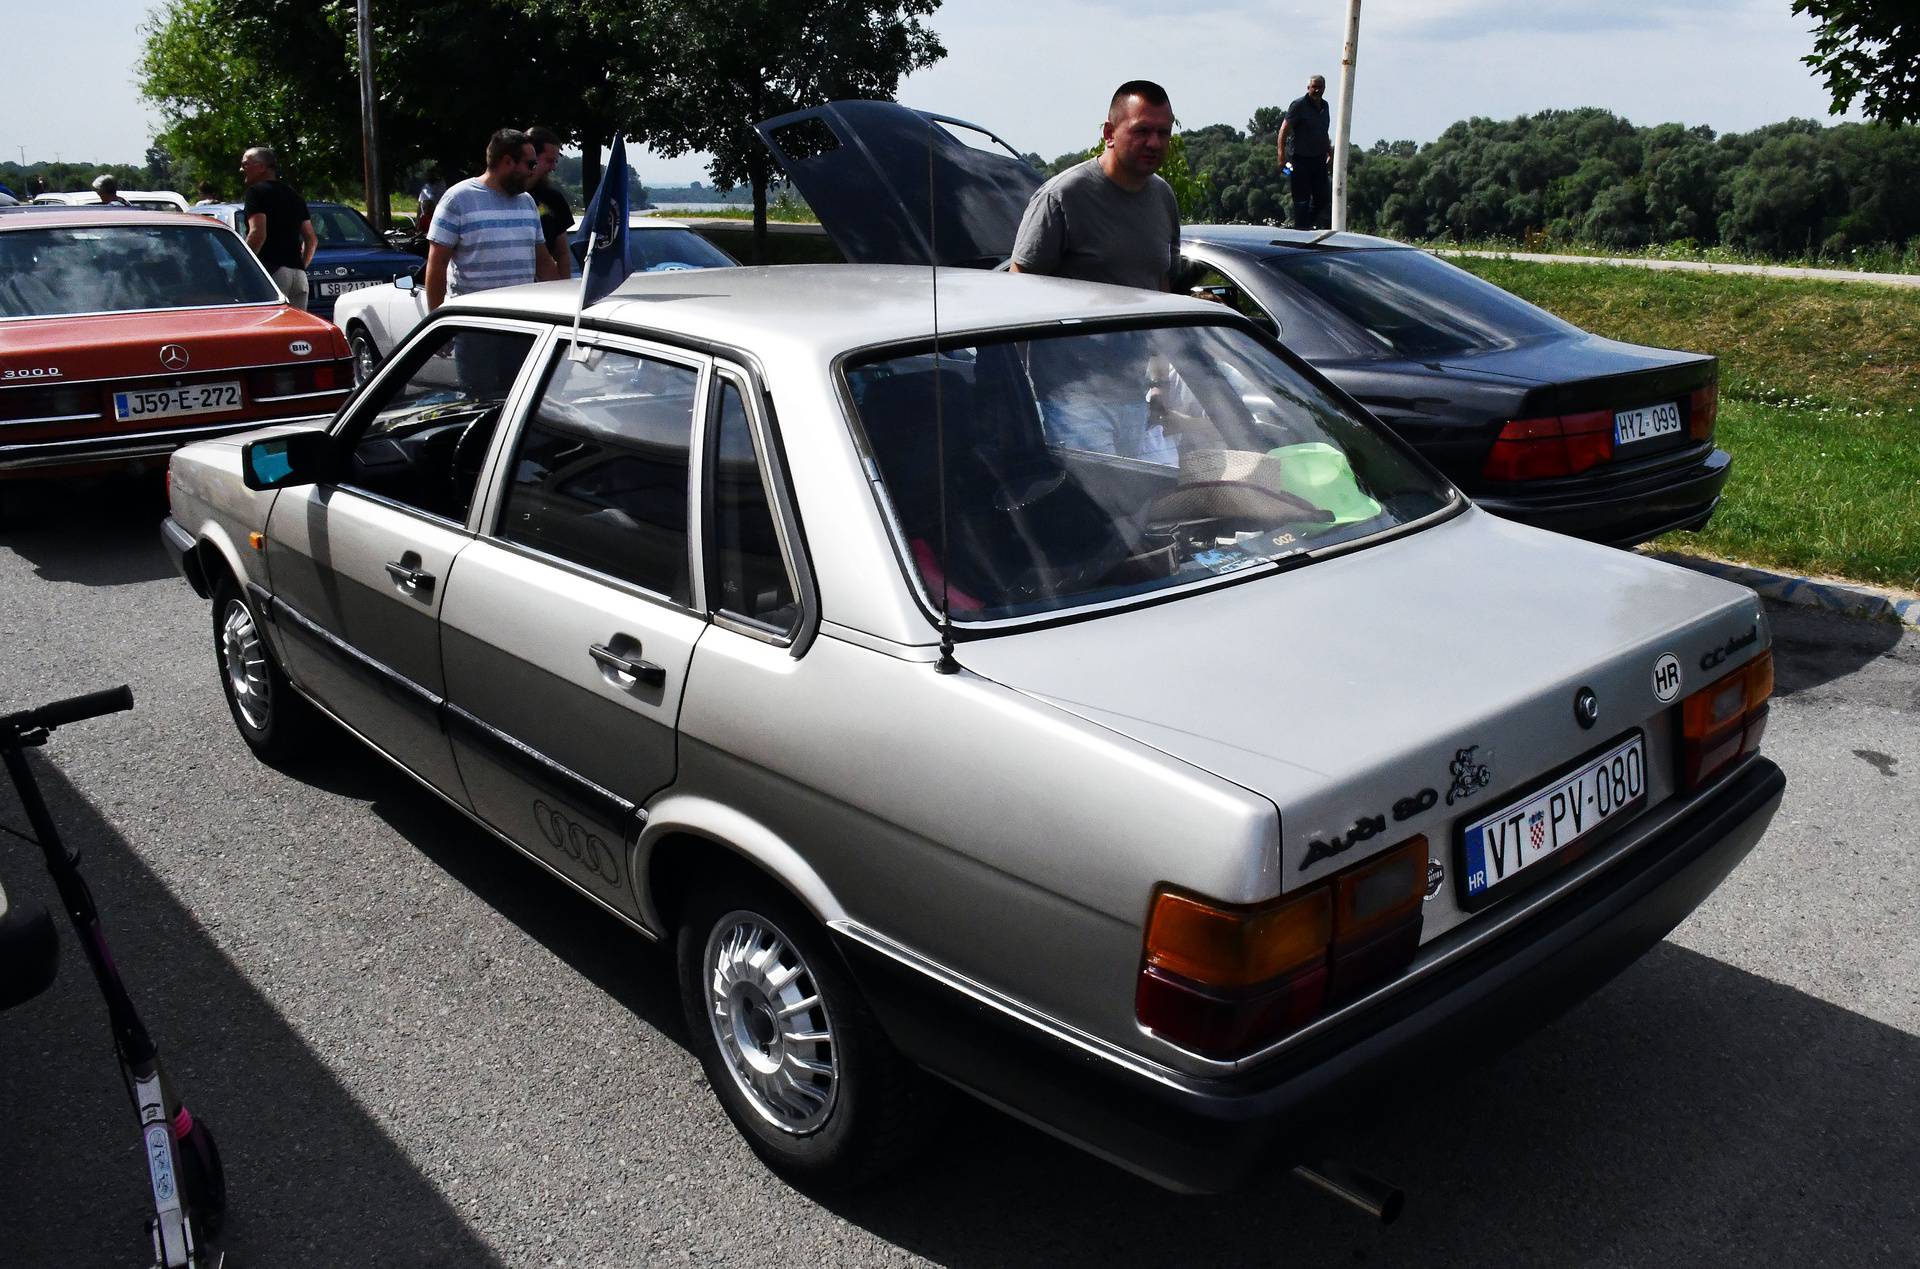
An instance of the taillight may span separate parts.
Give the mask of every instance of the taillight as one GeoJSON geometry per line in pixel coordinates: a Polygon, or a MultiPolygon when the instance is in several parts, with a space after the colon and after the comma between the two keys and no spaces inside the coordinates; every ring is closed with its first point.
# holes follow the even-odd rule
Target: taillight
{"type": "Polygon", "coordinates": [[[1574,475],[1611,460],[1614,455],[1613,415],[1603,410],[1565,415],[1507,421],[1490,449],[1481,474],[1489,480],[1511,482],[1574,475]]]}
{"type": "Polygon", "coordinates": [[[329,362],[292,364],[250,371],[252,395],[255,400],[266,400],[322,392],[344,391],[344,384],[350,382],[339,363],[329,362]]]}
{"type": "Polygon", "coordinates": [[[1774,679],[1770,650],[1684,699],[1682,706],[1681,787],[1689,791],[1703,787],[1733,764],[1737,758],[1757,751],[1766,725],[1774,679]]]}
{"type": "Polygon", "coordinates": [[[1218,1058],[1237,1057],[1303,1026],[1332,1006],[1356,998],[1406,967],[1418,948],[1428,855],[1426,838],[1417,836],[1302,893],[1254,906],[1225,905],[1165,889],[1156,894],[1147,924],[1144,956],[1136,992],[1136,1014],[1143,1027],[1191,1051],[1218,1058]]]}
{"type": "Polygon", "coordinates": [[[99,384],[76,384],[12,388],[0,392],[0,420],[27,422],[42,421],[62,421],[98,417],[102,414],[99,384]]]}
{"type": "Polygon", "coordinates": [[[1690,438],[1697,441],[1710,441],[1714,434],[1717,415],[1718,388],[1716,381],[1689,393],[1689,406],[1688,425],[1690,438]]]}

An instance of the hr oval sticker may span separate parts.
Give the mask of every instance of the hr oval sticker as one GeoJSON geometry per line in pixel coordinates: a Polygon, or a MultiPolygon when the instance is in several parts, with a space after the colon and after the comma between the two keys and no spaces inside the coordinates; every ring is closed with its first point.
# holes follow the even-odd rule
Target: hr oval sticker
{"type": "Polygon", "coordinates": [[[1669,653],[1661,656],[1656,663],[1653,672],[1653,687],[1657,699],[1663,703],[1670,702],[1678,695],[1681,682],[1680,666],[1676,657],[1669,653]]]}

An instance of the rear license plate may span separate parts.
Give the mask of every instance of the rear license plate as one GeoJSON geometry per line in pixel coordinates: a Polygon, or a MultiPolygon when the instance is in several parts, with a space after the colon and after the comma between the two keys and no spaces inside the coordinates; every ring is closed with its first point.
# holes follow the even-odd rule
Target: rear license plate
{"type": "Polygon", "coordinates": [[[1488,900],[1493,891],[1641,804],[1647,791],[1643,734],[1637,732],[1521,799],[1465,827],[1462,840],[1463,905],[1473,909],[1488,900]]]}
{"type": "Polygon", "coordinates": [[[1614,415],[1615,446],[1627,446],[1682,432],[1684,426],[1677,401],[1618,412],[1614,415]]]}
{"type": "Polygon", "coordinates": [[[168,388],[119,392],[114,395],[115,417],[122,421],[218,413],[238,409],[242,403],[240,382],[227,381],[168,388]]]}
{"type": "Polygon", "coordinates": [[[380,285],[379,280],[357,280],[340,282],[324,282],[319,285],[319,294],[324,297],[337,296],[351,291],[380,285]]]}

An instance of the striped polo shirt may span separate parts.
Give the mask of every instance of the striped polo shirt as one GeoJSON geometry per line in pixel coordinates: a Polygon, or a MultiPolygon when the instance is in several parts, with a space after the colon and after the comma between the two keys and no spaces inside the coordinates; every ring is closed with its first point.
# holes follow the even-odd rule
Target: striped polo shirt
{"type": "Polygon", "coordinates": [[[449,297],[529,282],[536,280],[534,251],[541,241],[537,206],[530,194],[503,195],[489,188],[481,178],[470,178],[452,185],[435,209],[427,235],[429,241],[452,249],[448,286],[449,297]]]}

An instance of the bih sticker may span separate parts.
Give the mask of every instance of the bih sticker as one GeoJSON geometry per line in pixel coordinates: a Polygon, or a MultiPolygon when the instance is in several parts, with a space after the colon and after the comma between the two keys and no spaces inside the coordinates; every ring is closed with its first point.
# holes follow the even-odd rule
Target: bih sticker
{"type": "Polygon", "coordinates": [[[306,356],[312,352],[312,346],[308,341],[302,340],[290,341],[288,346],[289,352],[297,356],[306,356]]]}
{"type": "Polygon", "coordinates": [[[1654,668],[1652,679],[1654,692],[1658,700],[1663,703],[1672,701],[1679,693],[1681,682],[1681,673],[1678,660],[1672,653],[1661,655],[1654,668]]]}

